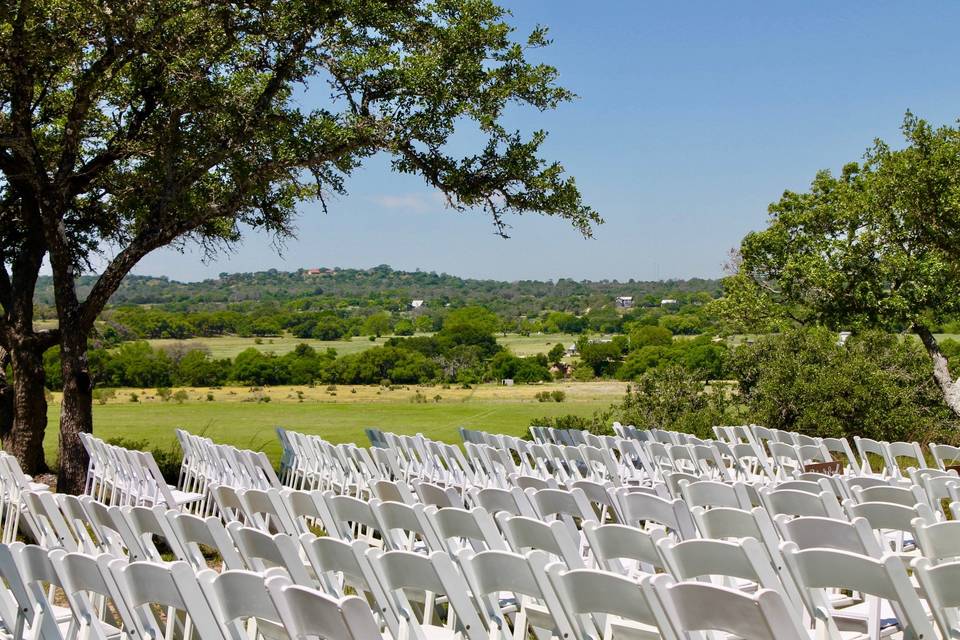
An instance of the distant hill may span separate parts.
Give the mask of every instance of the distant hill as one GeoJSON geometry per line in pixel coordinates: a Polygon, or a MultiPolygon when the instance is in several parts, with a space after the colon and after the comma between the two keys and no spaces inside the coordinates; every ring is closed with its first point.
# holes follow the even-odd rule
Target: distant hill
{"type": "MultiPolygon", "coordinates": [[[[617,296],[633,296],[635,306],[659,306],[661,299],[674,299],[685,303],[696,298],[717,297],[721,290],[720,280],[710,279],[648,281],[584,280],[560,279],[556,281],[519,280],[511,282],[494,280],[467,279],[443,273],[395,270],[385,264],[368,269],[311,268],[290,272],[273,270],[250,273],[220,274],[219,278],[193,282],[181,282],[162,277],[132,275],[127,277],[111,301],[112,306],[146,305],[175,310],[190,310],[253,306],[272,303],[298,303],[313,308],[350,305],[369,306],[373,301],[383,308],[406,308],[413,299],[424,300],[429,308],[446,305],[479,304],[494,310],[509,308],[514,312],[535,313],[545,309],[560,310],[580,310],[610,306],[617,296]]],[[[52,280],[48,277],[40,277],[35,300],[42,305],[53,305],[52,280]]],[[[85,295],[95,280],[96,276],[82,276],[77,283],[80,295],[85,295]]]]}

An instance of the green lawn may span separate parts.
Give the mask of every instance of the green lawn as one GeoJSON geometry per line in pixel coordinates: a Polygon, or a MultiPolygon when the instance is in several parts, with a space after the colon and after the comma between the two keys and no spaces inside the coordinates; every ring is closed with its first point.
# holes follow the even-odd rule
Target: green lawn
{"type": "MultiPolygon", "coordinates": [[[[417,404],[406,402],[280,402],[272,403],[234,402],[139,403],[119,402],[94,406],[95,433],[105,439],[120,437],[146,441],[165,447],[175,443],[174,428],[181,427],[195,433],[202,433],[216,441],[264,451],[276,461],[279,456],[279,445],[273,428],[278,425],[294,430],[321,435],[332,442],[352,442],[368,444],[362,429],[372,426],[400,433],[423,433],[432,438],[459,443],[457,427],[462,426],[518,435],[524,434],[533,418],[571,413],[585,415],[609,405],[609,401],[594,400],[558,403],[541,403],[534,401],[471,400],[466,401],[417,404]]],[[[56,441],[59,404],[51,404],[44,446],[48,461],[52,463],[56,458],[56,441]]]]}

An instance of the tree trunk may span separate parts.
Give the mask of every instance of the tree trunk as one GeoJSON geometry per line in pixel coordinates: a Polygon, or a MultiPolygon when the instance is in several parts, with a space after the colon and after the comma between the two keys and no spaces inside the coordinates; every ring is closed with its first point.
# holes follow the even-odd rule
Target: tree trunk
{"type": "Polygon", "coordinates": [[[78,495],[84,490],[88,461],[88,456],[78,436],[82,433],[92,433],[93,427],[92,407],[93,399],[92,395],[93,385],[88,366],[87,355],[86,334],[76,328],[62,328],[61,351],[61,364],[64,382],[60,418],[58,492],[78,495]]]}
{"type": "Polygon", "coordinates": [[[13,387],[8,379],[6,370],[10,360],[9,353],[2,347],[0,347],[0,440],[5,440],[7,436],[13,428],[14,410],[14,392],[13,387]]]}
{"type": "Polygon", "coordinates": [[[949,370],[948,360],[943,354],[935,337],[924,324],[914,323],[912,327],[913,332],[920,338],[932,362],[934,379],[940,388],[944,401],[956,416],[960,418],[960,382],[954,381],[949,370]]]}
{"type": "Polygon", "coordinates": [[[14,347],[10,352],[13,377],[13,418],[10,431],[3,435],[3,449],[16,457],[24,472],[31,474],[42,473],[48,470],[44,457],[43,442],[47,421],[47,406],[42,352],[34,349],[14,347]]]}

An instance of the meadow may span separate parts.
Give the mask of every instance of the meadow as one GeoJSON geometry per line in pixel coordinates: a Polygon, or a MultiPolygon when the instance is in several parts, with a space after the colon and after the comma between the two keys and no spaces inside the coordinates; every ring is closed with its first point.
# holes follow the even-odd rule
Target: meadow
{"type": "MultiPolygon", "coordinates": [[[[399,433],[423,433],[432,438],[459,443],[458,426],[522,436],[534,418],[567,414],[588,415],[621,399],[627,384],[607,380],[603,382],[570,382],[506,387],[490,384],[469,388],[409,385],[391,389],[372,386],[283,386],[259,388],[237,387],[183,389],[187,398],[162,400],[154,390],[116,389],[115,395],[94,403],[95,434],[105,439],[124,438],[167,449],[175,445],[174,428],[180,427],[235,446],[265,451],[276,462],[281,454],[274,428],[278,426],[321,436],[334,443],[351,442],[367,445],[364,428],[375,427],[399,433]],[[538,392],[561,390],[567,395],[564,402],[540,402],[534,397],[538,392]]],[[[55,394],[48,411],[48,426],[44,446],[48,462],[56,460],[59,394],[55,394]]]]}
{"type": "MultiPolygon", "coordinates": [[[[147,341],[154,347],[176,345],[191,348],[207,348],[213,358],[232,358],[241,352],[252,347],[266,353],[271,352],[279,356],[292,351],[298,344],[305,343],[319,351],[333,348],[340,355],[360,352],[375,346],[383,345],[387,338],[383,337],[375,341],[362,336],[346,340],[325,341],[307,338],[298,338],[288,333],[282,336],[257,338],[251,337],[227,336],[208,338],[194,338],[182,340],[170,339],[155,339],[147,341]]],[[[497,337],[498,342],[518,356],[527,356],[548,352],[553,345],[558,342],[568,346],[576,342],[579,336],[572,334],[544,334],[525,336],[516,333],[497,337]]]]}

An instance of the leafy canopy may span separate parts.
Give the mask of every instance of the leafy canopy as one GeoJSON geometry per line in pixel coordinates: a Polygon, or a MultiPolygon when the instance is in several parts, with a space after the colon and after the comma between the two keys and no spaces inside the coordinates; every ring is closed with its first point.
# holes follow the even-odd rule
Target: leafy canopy
{"type": "Polygon", "coordinates": [[[718,304],[720,313],[742,321],[742,327],[762,329],[786,321],[820,323],[837,328],[875,327],[902,330],[927,320],[960,312],[960,252],[954,239],[960,230],[960,133],[956,127],[934,128],[908,113],[903,124],[907,146],[896,151],[880,140],[866,153],[863,162],[846,164],[838,177],[825,170],[817,174],[808,193],[785,192],[779,201],[770,206],[769,228],[747,235],[740,246],[738,273],[726,282],[727,300],[718,304]]]}
{"type": "Polygon", "coordinates": [[[193,239],[211,252],[238,240],[244,228],[257,228],[284,237],[293,233],[293,213],[298,202],[345,192],[345,178],[373,154],[388,153],[395,171],[419,175],[457,210],[481,209],[491,216],[498,233],[506,234],[506,214],[540,213],[565,218],[586,236],[600,220],[560,164],[540,157],[545,131],[524,134],[506,126],[504,114],[514,104],[547,111],[575,96],[556,84],[557,69],[527,60],[528,51],[548,45],[547,31],[539,26],[523,40],[516,39],[506,11],[490,0],[398,0],[266,1],[130,0],[93,3],[70,0],[36,0],[0,6],[0,262],[9,263],[41,229],[56,275],[65,277],[66,264],[89,269],[91,257],[109,249],[113,256],[80,313],[79,321],[87,328],[130,268],[152,249],[193,239]],[[473,151],[457,153],[450,141],[455,131],[473,131],[481,141],[473,151]]]}

